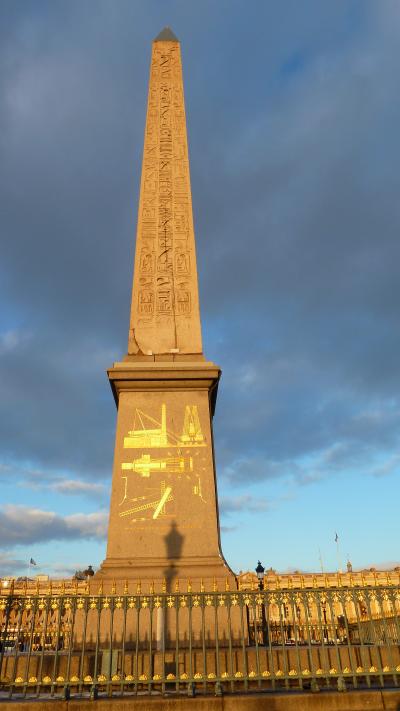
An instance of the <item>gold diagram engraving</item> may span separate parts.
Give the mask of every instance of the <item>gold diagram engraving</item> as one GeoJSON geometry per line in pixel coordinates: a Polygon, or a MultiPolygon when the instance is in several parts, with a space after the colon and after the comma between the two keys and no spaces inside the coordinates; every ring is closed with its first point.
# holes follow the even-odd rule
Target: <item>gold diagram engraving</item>
{"type": "Polygon", "coordinates": [[[128,436],[124,438],[124,448],[152,448],[202,446],[206,446],[205,440],[200,423],[197,406],[195,405],[187,405],[185,409],[184,421],[182,435],[178,436],[172,431],[167,428],[167,422],[166,405],[164,402],[161,407],[161,421],[158,421],[149,415],[138,409],[135,410],[134,429],[128,432],[128,436]],[[157,426],[155,427],[146,428],[146,421],[157,426]],[[135,427],[136,423],[140,424],[140,427],[135,427]]]}
{"type": "Polygon", "coordinates": [[[150,454],[143,454],[140,458],[130,462],[126,462],[121,465],[123,471],[133,471],[137,473],[143,478],[149,478],[151,473],[181,473],[193,471],[193,461],[192,457],[185,457],[181,456],[177,457],[168,457],[164,459],[153,459],[150,454]]]}
{"type": "Polygon", "coordinates": [[[200,454],[202,448],[207,446],[202,430],[197,405],[185,405],[183,413],[183,422],[181,435],[176,433],[167,426],[167,406],[162,402],[161,409],[161,420],[157,419],[137,408],[135,412],[133,429],[129,431],[123,442],[124,449],[166,449],[165,455],[157,456],[150,452],[142,451],[130,461],[121,462],[121,474],[123,493],[120,507],[128,506],[118,514],[122,517],[129,517],[130,523],[160,520],[172,514],[171,501],[176,512],[188,496],[193,496],[204,504],[200,471],[205,471],[204,463],[200,454]],[[144,484],[145,488],[141,495],[140,489],[144,484]],[[175,449],[175,454],[168,449],[175,449]],[[140,512],[142,516],[137,517],[140,512]]]}

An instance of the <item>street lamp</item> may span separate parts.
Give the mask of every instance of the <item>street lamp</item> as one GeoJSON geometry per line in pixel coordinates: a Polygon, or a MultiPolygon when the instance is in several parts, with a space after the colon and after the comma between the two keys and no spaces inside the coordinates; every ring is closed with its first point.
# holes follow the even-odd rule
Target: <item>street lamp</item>
{"type": "MultiPolygon", "coordinates": [[[[268,630],[266,618],[265,613],[265,608],[263,602],[261,605],[261,625],[262,643],[263,645],[268,644],[268,630]]],[[[257,566],[255,570],[257,576],[259,591],[263,590],[264,584],[264,575],[265,569],[259,560],[257,566]]]]}
{"type": "Polygon", "coordinates": [[[263,584],[265,568],[262,565],[260,561],[259,560],[257,566],[255,570],[258,580],[259,589],[262,590],[263,588],[263,584]]]}

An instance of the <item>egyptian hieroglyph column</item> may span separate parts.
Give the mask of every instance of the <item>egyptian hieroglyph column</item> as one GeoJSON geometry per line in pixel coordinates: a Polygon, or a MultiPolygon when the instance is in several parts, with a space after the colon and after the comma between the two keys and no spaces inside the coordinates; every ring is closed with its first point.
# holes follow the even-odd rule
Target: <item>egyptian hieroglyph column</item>
{"type": "Polygon", "coordinates": [[[231,578],[232,574],[221,555],[220,544],[212,427],[220,369],[203,357],[197,274],[180,44],[171,31],[167,28],[153,42],[138,217],[128,352],[123,361],[115,363],[108,373],[118,410],[107,554],[98,574],[107,578],[166,579],[169,586],[175,578],[210,581],[231,578]]]}

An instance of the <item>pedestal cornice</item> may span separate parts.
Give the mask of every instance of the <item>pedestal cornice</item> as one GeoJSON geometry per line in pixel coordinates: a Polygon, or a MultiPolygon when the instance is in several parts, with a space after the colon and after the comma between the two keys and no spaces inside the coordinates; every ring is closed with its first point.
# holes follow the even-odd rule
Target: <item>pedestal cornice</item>
{"type": "Polygon", "coordinates": [[[147,361],[143,362],[121,361],[114,364],[107,372],[111,387],[117,407],[120,393],[124,391],[152,391],[157,390],[170,391],[183,390],[187,391],[194,390],[205,390],[209,391],[211,411],[214,415],[218,385],[222,370],[215,363],[204,361],[147,361]]]}

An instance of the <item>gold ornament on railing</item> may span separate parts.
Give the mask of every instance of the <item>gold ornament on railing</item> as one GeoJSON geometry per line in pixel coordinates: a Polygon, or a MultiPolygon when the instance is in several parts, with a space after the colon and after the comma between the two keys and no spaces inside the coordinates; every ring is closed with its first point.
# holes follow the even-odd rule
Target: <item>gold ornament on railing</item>
{"type": "Polygon", "coordinates": [[[141,593],[141,581],[138,581],[136,591],[136,592],[139,596],[141,593]]]}
{"type": "Polygon", "coordinates": [[[127,595],[129,593],[128,580],[125,580],[124,584],[124,588],[123,591],[124,595],[127,595]]]}
{"type": "Polygon", "coordinates": [[[116,581],[114,580],[112,581],[111,594],[115,595],[116,593],[116,581]]]}

